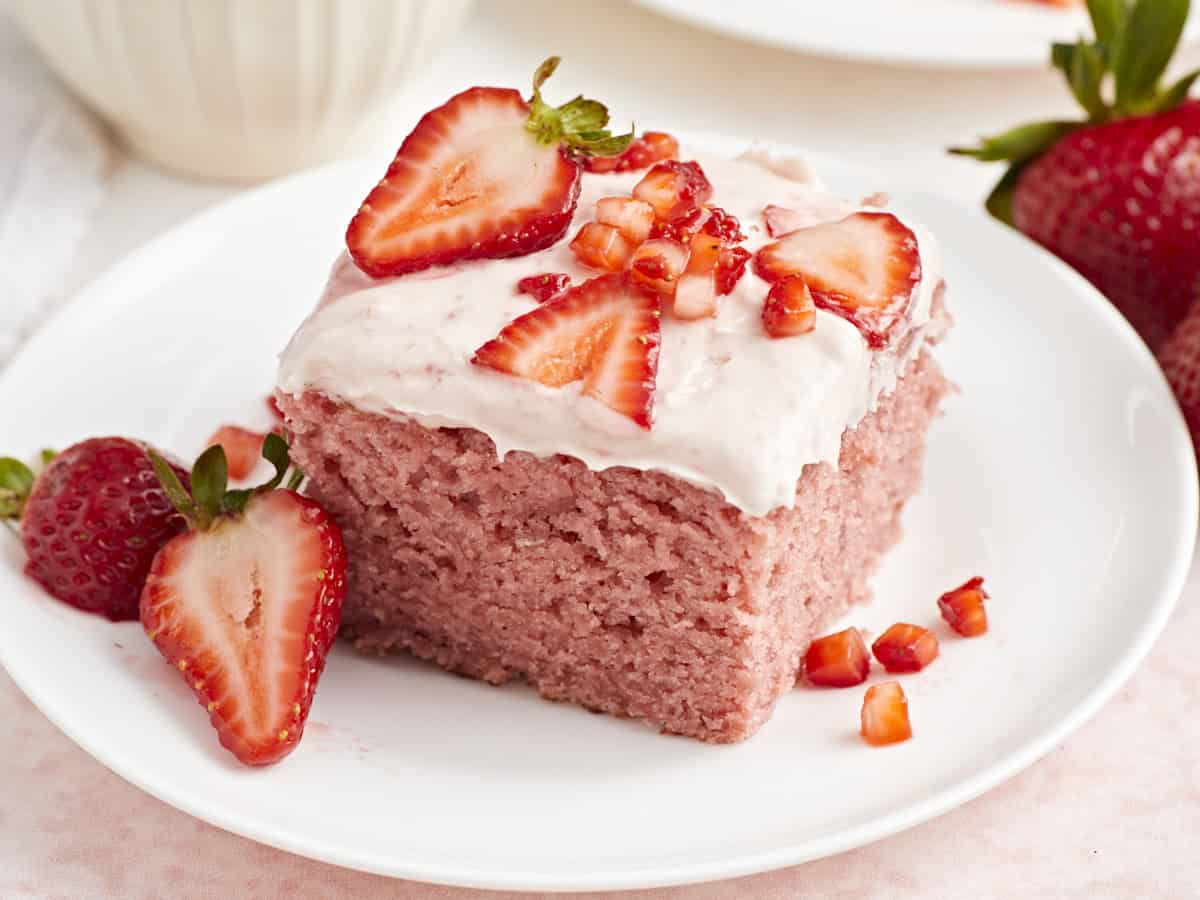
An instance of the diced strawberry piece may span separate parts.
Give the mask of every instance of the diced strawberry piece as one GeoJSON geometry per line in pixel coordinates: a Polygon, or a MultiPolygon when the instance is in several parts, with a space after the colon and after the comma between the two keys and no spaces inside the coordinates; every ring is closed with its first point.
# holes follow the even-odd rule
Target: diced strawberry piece
{"type": "Polygon", "coordinates": [[[787,208],[775,205],[767,205],[763,211],[763,218],[769,237],[779,237],[813,224],[811,217],[787,208]]]}
{"type": "Polygon", "coordinates": [[[713,273],[702,273],[687,271],[680,278],[675,291],[672,313],[676,319],[694,320],[716,316],[717,310],[717,293],[713,273]]]}
{"type": "Polygon", "coordinates": [[[606,197],[597,201],[595,219],[598,223],[615,227],[622,235],[635,244],[639,244],[647,239],[655,220],[654,209],[648,204],[638,200],[626,197],[606,197]]]}
{"type": "Polygon", "coordinates": [[[905,319],[922,272],[915,234],[890,213],[858,212],[838,222],[810,226],[791,233],[759,250],[754,261],[757,274],[772,282],[795,276],[803,277],[811,290],[816,307],[834,312],[856,325],[872,350],[887,347],[905,319]]]}
{"type": "Polygon", "coordinates": [[[983,634],[988,630],[988,623],[985,602],[989,596],[983,585],[983,579],[979,576],[970,579],[961,586],[945,593],[939,598],[938,605],[942,616],[954,631],[963,636],[971,637],[983,634]]]}
{"type": "Polygon", "coordinates": [[[224,449],[228,468],[228,476],[235,480],[244,479],[252,473],[261,457],[261,452],[265,435],[234,425],[222,425],[209,439],[206,446],[220,445],[224,449]]]}
{"type": "Polygon", "coordinates": [[[665,296],[673,296],[679,279],[688,263],[688,250],[681,243],[666,239],[652,239],[641,244],[634,252],[630,268],[630,276],[633,281],[665,296]]]}
{"type": "Polygon", "coordinates": [[[659,161],[677,158],[679,149],[677,140],[666,132],[645,132],[633,141],[620,155],[612,157],[588,157],[583,160],[586,171],[600,174],[618,171],[634,171],[646,168],[659,161]]]}
{"type": "Polygon", "coordinates": [[[378,277],[402,274],[463,259],[514,256],[533,252],[559,241],[569,225],[580,190],[580,166],[564,154],[557,143],[541,143],[526,126],[531,109],[517,90],[477,87],[461,93],[425,115],[403,143],[382,181],[371,191],[347,229],[347,246],[356,264],[367,274],[378,277]]]}
{"type": "Polygon", "coordinates": [[[544,273],[536,275],[528,276],[519,280],[517,284],[517,292],[532,296],[539,302],[543,303],[563,293],[570,285],[570,276],[563,273],[544,273]]]}
{"type": "Polygon", "coordinates": [[[725,241],[702,230],[693,236],[689,245],[690,256],[687,271],[695,273],[711,273],[715,271],[721,254],[726,247],[725,241]]]}
{"type": "Polygon", "coordinates": [[[745,240],[745,235],[741,232],[739,220],[719,207],[712,206],[708,208],[710,214],[703,224],[703,231],[712,236],[719,238],[727,243],[732,244],[745,240]]]}
{"type": "Polygon", "coordinates": [[[740,246],[725,248],[719,255],[714,275],[718,294],[723,296],[732,293],[745,271],[747,264],[751,257],[750,253],[740,246]]]}
{"type": "Polygon", "coordinates": [[[888,672],[897,673],[920,671],[931,663],[938,655],[939,648],[936,636],[929,630],[919,626],[905,623],[896,623],[887,629],[872,645],[872,652],[888,672]]]}
{"type": "Polygon", "coordinates": [[[908,712],[907,699],[899,682],[891,681],[871,686],[866,690],[861,711],[861,735],[868,744],[879,746],[903,742],[913,737],[908,712]]]}
{"type": "Polygon", "coordinates": [[[472,363],[556,388],[582,379],[583,392],[647,429],[651,428],[660,339],[660,300],[656,294],[632,282],[625,273],[599,276],[567,290],[564,294],[507,324],[497,337],[476,350],[472,363]]]}
{"type": "Polygon", "coordinates": [[[656,164],[633,189],[633,196],[651,205],[659,219],[670,221],[687,214],[706,203],[712,195],[712,186],[698,163],[668,160],[656,164]]]}
{"type": "Polygon", "coordinates": [[[650,232],[650,238],[662,238],[674,240],[685,245],[689,244],[694,235],[702,229],[710,215],[709,210],[705,207],[697,207],[689,212],[670,221],[656,220],[650,232]]]}
{"type": "Polygon", "coordinates": [[[598,269],[615,272],[625,269],[632,255],[634,245],[615,227],[594,222],[589,222],[582,227],[569,246],[583,264],[598,269]]]}
{"type": "Polygon", "coordinates": [[[870,655],[858,629],[849,628],[843,631],[815,639],[809,646],[804,659],[804,672],[809,682],[817,686],[846,687],[859,684],[866,680],[870,666],[870,655]]]}
{"type": "Polygon", "coordinates": [[[762,312],[762,321],[767,334],[774,338],[783,338],[804,334],[814,330],[816,323],[816,311],[811,292],[803,279],[797,277],[776,282],[769,290],[762,312]]]}

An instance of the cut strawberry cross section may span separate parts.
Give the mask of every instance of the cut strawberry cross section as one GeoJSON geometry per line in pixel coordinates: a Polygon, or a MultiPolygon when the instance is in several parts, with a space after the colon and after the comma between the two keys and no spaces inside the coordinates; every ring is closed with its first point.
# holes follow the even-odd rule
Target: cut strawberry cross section
{"type": "Polygon", "coordinates": [[[557,66],[558,58],[551,58],[538,69],[529,103],[513,88],[475,87],[461,93],[425,115],[402,144],[382,181],[371,191],[350,224],[346,236],[349,253],[361,270],[375,277],[399,275],[460,260],[517,256],[540,250],[561,239],[569,224],[579,196],[581,171],[578,155],[621,153],[633,135],[612,136],[604,129],[609,117],[604,105],[581,97],[555,109],[541,100],[540,87],[557,66]]]}
{"type": "Polygon", "coordinates": [[[816,307],[836,313],[856,325],[871,349],[887,348],[905,319],[922,274],[917,241],[913,232],[890,213],[859,211],[838,222],[821,224],[799,229],[761,248],[755,258],[755,271],[767,281],[776,282],[793,277],[802,277],[811,291],[816,307]]]}
{"type": "Polygon", "coordinates": [[[508,324],[496,338],[476,350],[472,363],[556,388],[582,379],[582,392],[647,429],[651,428],[660,339],[660,301],[654,293],[631,282],[627,274],[610,274],[588,280],[508,324]]]}

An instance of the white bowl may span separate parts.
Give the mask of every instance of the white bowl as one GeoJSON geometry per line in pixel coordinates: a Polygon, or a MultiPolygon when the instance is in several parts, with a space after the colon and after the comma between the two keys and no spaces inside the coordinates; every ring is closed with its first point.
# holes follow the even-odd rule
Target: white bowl
{"type": "Polygon", "coordinates": [[[462,21],[472,0],[88,0],[11,0],[11,8],[52,69],[77,93],[98,110],[136,151],[166,168],[203,177],[244,180],[269,177],[341,156],[353,146],[368,142],[398,90],[412,79],[462,21]]]}

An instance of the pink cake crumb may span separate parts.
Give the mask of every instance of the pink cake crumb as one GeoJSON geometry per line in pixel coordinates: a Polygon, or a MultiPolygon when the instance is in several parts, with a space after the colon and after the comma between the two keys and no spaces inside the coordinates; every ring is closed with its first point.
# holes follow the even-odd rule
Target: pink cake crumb
{"type": "Polygon", "coordinates": [[[277,398],[294,436],[294,456],[311,478],[309,491],[337,518],[349,552],[349,590],[343,612],[343,632],[360,650],[382,654],[406,651],[451,670],[496,684],[523,677],[546,697],[644,721],[665,731],[713,742],[741,741],[759,730],[780,695],[791,688],[808,642],[850,605],[869,598],[868,578],[900,533],[899,512],[920,483],[926,432],[948,387],[936,363],[925,350],[893,392],[843,438],[839,467],[808,465],[797,483],[795,507],[749,517],[716,494],[661,473],[615,468],[594,472],[572,457],[539,458],[517,451],[498,461],[493,441],[475,429],[425,428],[414,421],[371,414],[313,392],[277,398]]]}

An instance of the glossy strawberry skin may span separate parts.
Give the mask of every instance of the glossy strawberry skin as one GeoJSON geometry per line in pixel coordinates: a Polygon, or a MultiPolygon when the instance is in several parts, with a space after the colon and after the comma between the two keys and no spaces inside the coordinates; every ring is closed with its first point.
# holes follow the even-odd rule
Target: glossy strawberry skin
{"type": "MultiPolygon", "coordinates": [[[[300,601],[311,604],[302,641],[308,647],[295,688],[281,705],[285,716],[269,740],[249,739],[244,732],[246,697],[238,696],[229,674],[218,665],[211,647],[196,639],[194,624],[176,611],[180,603],[171,585],[171,579],[186,562],[194,543],[207,538],[204,532],[189,531],[168,542],[155,557],[140,600],[141,625],[166,660],[182,674],[216,730],[221,744],[246,765],[266,765],[275,763],[294,750],[302,735],[316,688],[339,628],[346,585],[346,552],[339,528],[316,502],[292,491],[278,490],[263,496],[266,502],[295,504],[305,525],[317,533],[322,548],[321,577],[309,586],[291,586],[300,590],[300,601]]],[[[256,685],[255,690],[270,691],[270,685],[256,685]]]]}
{"type": "Polygon", "coordinates": [[[868,677],[870,666],[870,655],[859,631],[854,627],[843,631],[818,638],[811,643],[806,653],[803,666],[804,675],[812,685],[827,687],[847,687],[861,684],[868,677]]]}
{"type": "MultiPolygon", "coordinates": [[[[456,163],[440,146],[462,132],[470,134],[470,124],[462,125],[473,107],[507,114],[506,126],[520,130],[531,110],[517,90],[476,86],[457,95],[424,116],[402,144],[383,179],[368,195],[347,228],[346,245],[358,268],[374,277],[395,276],[467,259],[511,257],[535,252],[557,242],[569,228],[581,187],[581,166],[560,149],[526,152],[547,158],[552,172],[544,177],[548,188],[531,209],[504,208],[486,211],[474,218],[475,231],[468,236],[454,219],[447,219],[447,228],[436,238],[397,250],[381,248],[380,230],[385,228],[397,197],[415,184],[419,193],[436,189],[426,184],[430,160],[444,166],[456,163]]],[[[404,212],[425,215],[418,200],[403,205],[404,212]]],[[[433,205],[447,210],[456,204],[438,202],[433,205]]]]}
{"type": "Polygon", "coordinates": [[[1013,198],[1013,224],[1078,270],[1115,304],[1156,353],[1184,317],[1200,289],[1200,100],[1191,100],[1167,112],[1081,128],[1065,136],[1021,172],[1013,198]]]}
{"type": "MultiPolygon", "coordinates": [[[[187,527],[160,486],[142,444],[124,438],[107,437],[85,440],[58,454],[37,479],[21,518],[21,537],[27,556],[25,572],[59,600],[84,611],[100,614],[114,621],[137,619],[141,588],[157,550],[187,527]]],[[[183,484],[188,484],[188,473],[173,465],[183,484]]]]}
{"type": "Polygon", "coordinates": [[[889,673],[904,673],[921,671],[937,658],[939,649],[936,637],[931,631],[922,627],[906,623],[896,623],[890,627],[873,642],[871,649],[876,658],[889,673]]]}

